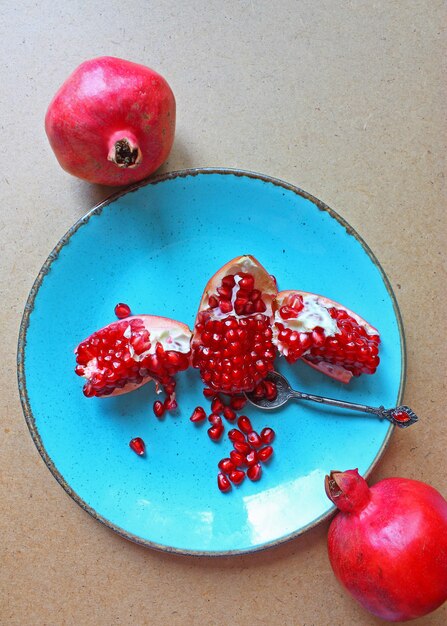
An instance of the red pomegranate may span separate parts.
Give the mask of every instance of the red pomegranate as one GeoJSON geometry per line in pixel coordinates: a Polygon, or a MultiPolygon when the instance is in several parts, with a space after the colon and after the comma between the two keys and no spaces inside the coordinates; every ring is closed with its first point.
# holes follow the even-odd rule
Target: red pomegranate
{"type": "Polygon", "coordinates": [[[112,57],[99,57],[82,63],[68,78],[55,95],[46,113],[45,128],[51,146],[60,164],[67,172],[90,182],[108,185],[125,185],[142,180],[158,169],[167,158],[173,143],[175,127],[175,100],[171,89],[163,77],[150,68],[128,61],[112,57]]]}
{"type": "Polygon", "coordinates": [[[291,363],[300,358],[310,366],[346,384],[355,376],[374,373],[379,363],[379,347],[380,339],[378,331],[362,318],[342,305],[323,296],[296,290],[281,291],[273,302],[274,320],[274,331],[273,340],[280,353],[291,363]]]}
{"type": "Polygon", "coordinates": [[[425,615],[434,610],[447,600],[447,502],[438,491],[423,482],[402,478],[389,478],[381,481],[370,488],[356,469],[343,472],[332,472],[325,480],[326,493],[340,511],[331,523],[328,538],[328,548],[331,565],[337,578],[352,595],[364,608],[382,619],[390,621],[405,621],[425,615]]]}
{"type": "Polygon", "coordinates": [[[253,256],[242,256],[234,259],[223,266],[211,279],[204,290],[194,328],[192,343],[192,358],[193,366],[199,369],[203,382],[212,390],[232,394],[253,390],[257,383],[261,381],[273,367],[275,351],[272,341],[272,301],[277,292],[276,283],[260,263],[253,256]]]}
{"type": "Polygon", "coordinates": [[[177,372],[187,369],[190,363],[190,348],[191,332],[185,324],[166,318],[148,315],[129,317],[112,323],[97,331],[79,344],[75,351],[77,364],[75,373],[87,379],[83,390],[86,397],[117,395],[129,392],[152,380],[162,385],[169,397],[163,406],[168,409],[175,408],[175,382],[174,377],[177,372]]]}

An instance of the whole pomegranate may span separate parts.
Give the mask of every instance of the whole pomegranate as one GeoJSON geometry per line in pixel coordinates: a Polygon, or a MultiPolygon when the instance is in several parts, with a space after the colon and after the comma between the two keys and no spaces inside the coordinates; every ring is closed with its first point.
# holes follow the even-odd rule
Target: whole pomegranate
{"type": "Polygon", "coordinates": [[[343,472],[333,471],[325,480],[326,493],[340,511],[330,525],[328,540],[329,558],[336,577],[363,607],[380,618],[390,621],[405,621],[425,615],[439,607],[447,598],[447,502],[438,491],[423,482],[402,478],[390,478],[381,481],[370,488],[356,469],[343,472]]]}
{"type": "Polygon", "coordinates": [[[60,164],[67,172],[90,182],[108,185],[124,185],[139,181],[157,170],[168,156],[173,143],[175,128],[175,98],[166,80],[152,69],[129,61],[112,57],[99,57],[82,63],[68,78],[58,91],[50,104],[46,114],[45,127],[50,144],[60,164]]]}

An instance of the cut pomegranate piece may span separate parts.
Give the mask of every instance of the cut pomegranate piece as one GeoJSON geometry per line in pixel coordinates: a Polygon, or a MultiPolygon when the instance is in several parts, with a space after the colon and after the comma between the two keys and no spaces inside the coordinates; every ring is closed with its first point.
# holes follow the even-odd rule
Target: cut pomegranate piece
{"type": "MultiPolygon", "coordinates": [[[[244,391],[251,391],[273,368],[275,352],[272,340],[272,302],[277,292],[276,285],[272,278],[257,260],[250,256],[241,256],[229,262],[214,275],[207,285],[203,294],[195,324],[192,343],[192,358],[193,366],[199,369],[203,381],[209,388],[232,395],[244,391]]],[[[238,410],[232,403],[232,409],[238,410]]]]}
{"type": "Polygon", "coordinates": [[[143,315],[137,317],[133,316],[110,324],[97,331],[78,345],[75,351],[77,364],[75,373],[87,379],[83,390],[86,397],[117,395],[132,391],[151,380],[161,384],[169,398],[163,407],[169,410],[175,407],[175,382],[174,377],[177,372],[187,369],[190,364],[190,346],[191,332],[185,324],[166,318],[155,316],[143,315]]]}
{"type": "Polygon", "coordinates": [[[138,437],[132,439],[129,443],[129,447],[139,456],[143,456],[145,452],[145,444],[142,438],[138,437]]]}
{"type": "Polygon", "coordinates": [[[380,339],[378,331],[362,318],[342,305],[323,296],[300,291],[284,291],[279,293],[273,304],[274,315],[273,340],[279,351],[290,364],[301,358],[307,364],[339,381],[346,383],[354,376],[359,376],[364,373],[373,374],[379,364],[379,347],[380,339]]]}

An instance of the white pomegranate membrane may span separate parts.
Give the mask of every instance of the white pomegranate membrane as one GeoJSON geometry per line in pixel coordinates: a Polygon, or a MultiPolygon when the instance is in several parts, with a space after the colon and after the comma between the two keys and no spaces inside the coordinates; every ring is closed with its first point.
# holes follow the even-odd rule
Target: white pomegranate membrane
{"type": "Polygon", "coordinates": [[[252,390],[273,368],[273,363],[276,355],[272,340],[272,330],[271,326],[272,314],[271,303],[277,289],[273,279],[253,257],[243,256],[228,262],[209,282],[203,295],[195,326],[192,344],[193,366],[199,369],[203,382],[213,390],[231,394],[252,390]]]}
{"type": "Polygon", "coordinates": [[[380,361],[378,354],[380,339],[377,331],[364,320],[340,305],[324,297],[297,291],[280,292],[274,305],[274,342],[280,352],[290,364],[301,358],[321,371],[343,382],[348,382],[352,376],[359,376],[363,374],[374,374],[380,361]]]}
{"type": "Polygon", "coordinates": [[[131,391],[141,385],[153,379],[162,385],[170,400],[174,398],[175,381],[173,377],[177,372],[187,369],[190,363],[190,333],[186,326],[171,320],[154,316],[129,317],[112,323],[96,332],[79,344],[75,351],[77,364],[75,372],[87,379],[83,391],[87,397],[99,397],[131,391]]]}

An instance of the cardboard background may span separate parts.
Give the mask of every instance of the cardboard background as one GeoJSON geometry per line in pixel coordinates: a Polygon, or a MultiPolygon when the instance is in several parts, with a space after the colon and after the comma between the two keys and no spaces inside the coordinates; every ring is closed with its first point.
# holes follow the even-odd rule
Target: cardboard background
{"type": "MultiPolygon", "coordinates": [[[[201,166],[241,167],[283,178],[317,196],[342,215],[370,245],[390,278],[402,312],[407,337],[408,373],[405,401],[424,419],[417,427],[396,433],[371,481],[395,474],[427,481],[446,495],[446,328],[445,250],[447,239],[445,175],[445,4],[439,0],[355,1],[314,0],[247,1],[109,2],[35,3],[27,0],[14,5],[3,3],[0,9],[1,56],[0,123],[2,133],[0,239],[2,254],[2,294],[0,483],[1,487],[0,623],[11,625],[82,624],[281,624],[307,626],[381,624],[363,611],[340,589],[330,569],[325,546],[327,523],[279,548],[250,556],[203,560],[156,553],[123,540],[85,514],[56,483],[38,455],[23,418],[16,385],[16,339],[24,304],[35,276],[55,243],[82,214],[110,193],[110,189],[91,186],[66,175],[55,162],[43,130],[44,111],[58,87],[82,60],[107,53],[153,66],[168,79],[176,95],[178,111],[176,142],[164,171],[201,166]]],[[[447,621],[445,606],[414,625],[439,626],[447,621]]]]}

